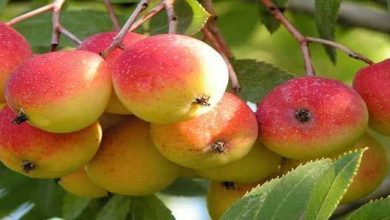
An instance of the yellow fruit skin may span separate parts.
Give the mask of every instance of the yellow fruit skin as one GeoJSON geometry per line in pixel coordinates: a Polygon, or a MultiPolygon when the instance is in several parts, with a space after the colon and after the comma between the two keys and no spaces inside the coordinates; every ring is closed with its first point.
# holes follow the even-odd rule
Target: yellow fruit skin
{"type": "Polygon", "coordinates": [[[360,166],[357,173],[342,200],[341,203],[347,203],[355,201],[368,195],[376,189],[377,189],[387,175],[389,169],[387,163],[386,152],[381,144],[373,137],[366,132],[354,145],[351,150],[364,148],[368,148],[364,153],[361,162],[360,166]]]}
{"type": "Polygon", "coordinates": [[[207,198],[207,205],[208,209],[211,219],[216,220],[220,219],[220,218],[224,213],[233,203],[239,199],[247,192],[258,185],[258,183],[252,184],[241,184],[233,183],[233,186],[228,186],[223,182],[211,182],[208,189],[207,198]]]}
{"type": "Polygon", "coordinates": [[[201,178],[201,177],[196,170],[190,168],[182,167],[181,168],[180,177],[189,178],[201,178]]]}
{"type": "Polygon", "coordinates": [[[101,147],[95,156],[86,167],[87,174],[93,182],[111,192],[121,194],[137,196],[152,194],[163,189],[172,183],[180,175],[180,167],[164,158],[157,150],[151,141],[149,128],[150,124],[134,117],[129,117],[117,125],[106,130],[104,136],[101,147]]]}
{"type": "Polygon", "coordinates": [[[122,115],[131,115],[132,113],[123,105],[115,94],[116,93],[112,93],[110,100],[106,109],[105,112],[108,113],[122,115]]]}
{"type": "Polygon", "coordinates": [[[108,192],[106,190],[99,186],[93,183],[87,175],[84,169],[84,166],[77,171],[61,178],[58,183],[68,192],[77,196],[88,198],[93,198],[91,199],[98,198],[108,196],[108,192]]]}
{"type": "Polygon", "coordinates": [[[258,139],[248,154],[242,158],[227,165],[215,168],[203,169],[197,170],[200,176],[215,181],[243,182],[247,183],[259,181],[267,177],[271,174],[277,170],[280,165],[282,158],[278,155],[269,150],[265,146],[264,147],[258,139]]]}

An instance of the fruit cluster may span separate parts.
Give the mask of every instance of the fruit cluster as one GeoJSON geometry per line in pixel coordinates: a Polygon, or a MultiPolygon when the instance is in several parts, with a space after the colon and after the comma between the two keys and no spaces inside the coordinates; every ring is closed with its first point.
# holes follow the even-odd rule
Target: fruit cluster
{"type": "Polygon", "coordinates": [[[368,148],[364,155],[358,172],[342,201],[348,202],[361,198],[376,189],[387,174],[387,161],[383,147],[366,132],[368,124],[374,129],[386,135],[390,134],[390,59],[360,70],[355,79],[353,89],[335,80],[312,76],[292,79],[275,88],[258,103],[256,114],[236,95],[226,92],[229,74],[225,62],[217,52],[202,41],[182,35],[165,34],[148,37],[134,33],[127,34],[120,49],[116,49],[103,59],[100,54],[110,43],[116,32],[99,33],[88,38],[75,50],[33,55],[27,41],[11,27],[0,23],[0,102],[7,104],[0,112],[0,160],[9,168],[24,175],[36,178],[60,178],[59,183],[68,191],[80,196],[95,198],[107,196],[108,192],[136,196],[151,194],[162,190],[180,176],[205,178],[212,181],[208,195],[209,210],[213,218],[218,219],[229,205],[253,187],[271,178],[282,175],[302,162],[323,157],[337,158],[340,154],[358,148],[368,148]]]}

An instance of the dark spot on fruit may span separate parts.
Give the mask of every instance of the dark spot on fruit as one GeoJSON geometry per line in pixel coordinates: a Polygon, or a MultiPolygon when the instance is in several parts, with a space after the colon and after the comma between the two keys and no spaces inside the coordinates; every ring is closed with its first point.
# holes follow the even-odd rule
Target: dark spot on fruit
{"type": "Polygon", "coordinates": [[[197,96],[193,102],[193,104],[197,104],[203,106],[210,106],[209,99],[210,101],[210,96],[203,95],[203,96],[198,97],[197,96]]]}
{"type": "Polygon", "coordinates": [[[311,117],[312,117],[310,112],[309,110],[304,108],[300,108],[295,111],[295,117],[299,122],[304,123],[310,121],[311,117]]]}
{"type": "Polygon", "coordinates": [[[23,110],[20,110],[18,116],[14,118],[11,122],[14,124],[17,124],[18,125],[28,120],[28,119],[23,110]]]}
{"type": "Polygon", "coordinates": [[[224,141],[218,140],[220,141],[216,141],[210,145],[211,148],[213,152],[218,153],[223,153],[225,152],[227,148],[226,146],[226,142],[224,141]]]}
{"type": "Polygon", "coordinates": [[[32,162],[27,160],[23,160],[21,164],[22,166],[22,168],[25,173],[29,173],[32,170],[36,168],[36,165],[32,162]]]}
{"type": "Polygon", "coordinates": [[[228,190],[234,190],[235,188],[234,182],[223,182],[221,183],[223,187],[224,187],[228,190]]]}

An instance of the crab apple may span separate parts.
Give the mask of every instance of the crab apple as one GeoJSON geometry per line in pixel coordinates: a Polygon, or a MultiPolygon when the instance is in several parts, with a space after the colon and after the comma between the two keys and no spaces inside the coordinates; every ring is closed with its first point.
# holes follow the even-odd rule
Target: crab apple
{"type": "Polygon", "coordinates": [[[84,167],[82,167],[76,171],[60,178],[58,182],[60,186],[66,190],[68,192],[74,195],[87,198],[99,198],[104,197],[109,195],[109,194],[106,190],[99,186],[93,183],[85,172],[84,167]]]}
{"type": "Polygon", "coordinates": [[[120,101],[134,114],[138,117],[149,122],[165,124],[174,123],[195,117],[212,109],[222,97],[227,86],[228,80],[228,71],[227,66],[223,59],[212,47],[201,41],[187,36],[171,34],[163,34],[150,37],[138,42],[124,51],[116,61],[114,65],[113,78],[114,89],[120,101]]]}
{"type": "MultiPolygon", "coordinates": [[[[98,54],[107,48],[111,43],[113,39],[117,34],[117,32],[103,32],[91,36],[87,38],[79,45],[78,49],[93,52],[98,54]]],[[[123,105],[119,100],[114,92],[107,107],[106,112],[116,114],[131,114],[123,105]]],[[[136,33],[131,32],[127,33],[122,42],[122,46],[128,47],[141,40],[145,38],[146,36],[136,33]]],[[[110,53],[105,59],[110,65],[118,58],[122,51],[121,49],[117,48],[110,53]]]]}
{"type": "Polygon", "coordinates": [[[8,105],[16,112],[20,114],[19,120],[22,120],[25,116],[30,124],[41,129],[49,132],[64,133],[76,131],[84,128],[94,123],[104,111],[108,103],[112,90],[110,74],[107,73],[107,67],[100,56],[92,52],[77,50],[72,51],[62,51],[36,56],[24,62],[9,78],[6,88],[6,97],[8,105]]]}
{"type": "Polygon", "coordinates": [[[0,103],[5,103],[4,92],[6,82],[8,78],[12,71],[16,69],[23,61],[32,55],[31,49],[28,43],[24,37],[19,33],[11,27],[5,24],[0,22],[0,103]]]}
{"type": "Polygon", "coordinates": [[[227,211],[230,206],[253,188],[257,186],[260,183],[244,184],[240,184],[232,182],[211,182],[208,189],[207,198],[207,203],[208,211],[210,215],[211,219],[216,220],[221,218],[225,211],[227,211]]]}
{"type": "Polygon", "coordinates": [[[366,103],[368,108],[369,114],[369,126],[379,132],[385,135],[390,135],[390,68],[390,58],[379,63],[373,64],[358,71],[354,79],[353,83],[353,87],[362,97],[366,103]]]}
{"type": "Polygon", "coordinates": [[[261,144],[259,140],[257,140],[252,148],[249,153],[242,158],[236,161],[221,167],[212,168],[197,170],[200,176],[215,181],[224,181],[246,183],[254,182],[259,181],[267,177],[276,171],[277,171],[281,163],[282,158],[261,144]]]}
{"type": "Polygon", "coordinates": [[[152,142],[150,135],[150,124],[134,117],[129,117],[120,123],[110,128],[105,131],[103,140],[99,150],[95,156],[86,166],[86,170],[88,175],[94,183],[106,189],[110,192],[135,196],[152,194],[163,189],[172,183],[180,175],[180,166],[176,165],[165,158],[158,152],[152,142]]]}
{"type": "Polygon", "coordinates": [[[12,119],[16,116],[9,107],[5,107],[0,113],[0,160],[10,169],[27,176],[37,178],[55,178],[63,176],[75,171],[81,166],[85,165],[93,156],[96,152],[101,141],[102,133],[99,123],[95,123],[86,128],[76,132],[65,134],[59,134],[49,133],[33,127],[26,123],[18,125],[11,123],[12,119]]]}
{"type": "Polygon", "coordinates": [[[348,203],[359,199],[370,194],[372,192],[379,187],[379,186],[385,178],[388,172],[388,160],[386,156],[386,152],[381,144],[372,136],[367,133],[365,133],[353,146],[350,150],[365,148],[368,148],[363,154],[359,168],[342,200],[341,199],[341,203],[348,203]]]}
{"type": "Polygon", "coordinates": [[[249,152],[256,140],[258,131],[256,117],[252,111],[243,100],[232,94],[226,92],[221,101],[210,111],[195,118],[185,121],[167,125],[165,124],[152,124],[151,129],[152,138],[158,150],[166,157],[170,160],[185,167],[197,169],[202,169],[222,166],[237,160],[243,157],[249,152]]]}
{"type": "Polygon", "coordinates": [[[300,77],[288,81],[276,87],[268,94],[263,99],[258,105],[258,109],[256,113],[259,125],[259,137],[267,148],[285,157],[295,159],[309,159],[329,155],[333,153],[342,151],[355,142],[364,132],[368,123],[368,113],[366,105],[360,95],[351,88],[338,81],[319,77],[300,77]]]}

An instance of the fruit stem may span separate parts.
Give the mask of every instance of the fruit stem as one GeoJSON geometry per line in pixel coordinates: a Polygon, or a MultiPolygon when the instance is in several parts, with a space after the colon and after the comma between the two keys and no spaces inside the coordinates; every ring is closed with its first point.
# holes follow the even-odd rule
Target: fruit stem
{"type": "Polygon", "coordinates": [[[306,39],[310,44],[310,42],[323,44],[340,50],[344,52],[349,56],[355,59],[360,60],[370,65],[374,64],[374,62],[370,59],[348,48],[347,47],[336,42],[324,39],[312,37],[306,37],[306,39]]]}
{"type": "Polygon", "coordinates": [[[103,58],[104,58],[121,44],[123,39],[134,23],[141,12],[145,10],[148,6],[151,0],[141,0],[137,5],[132,14],[131,14],[126,22],[119,32],[113,39],[111,43],[105,50],[100,53],[103,58]]]}
{"type": "Polygon", "coordinates": [[[17,124],[18,125],[28,120],[27,116],[25,115],[23,111],[20,111],[17,117],[15,117],[12,121],[13,124],[17,124]]]}
{"type": "Polygon", "coordinates": [[[229,75],[231,83],[233,89],[236,94],[240,92],[241,88],[238,81],[237,75],[228,57],[225,53],[225,52],[220,45],[215,37],[206,26],[202,30],[203,33],[205,37],[214,47],[220,54],[224,60],[228,68],[229,75]]]}
{"type": "Polygon", "coordinates": [[[298,42],[303,56],[305,67],[307,77],[308,76],[314,76],[315,74],[314,68],[312,62],[308,45],[308,41],[306,39],[289,21],[283,14],[279,8],[271,1],[273,0],[261,0],[262,3],[274,17],[277,20],[283,25],[298,42]]]}
{"type": "Polygon", "coordinates": [[[168,18],[168,20],[169,28],[168,33],[173,34],[175,34],[177,31],[178,18],[177,17],[174,10],[174,6],[175,0],[163,0],[164,7],[165,7],[168,18]]]}
{"type": "Polygon", "coordinates": [[[23,160],[21,164],[22,168],[25,173],[29,173],[32,170],[36,168],[36,165],[32,162],[27,160],[23,160]]]}
{"type": "Polygon", "coordinates": [[[44,6],[26,13],[10,20],[11,21],[6,22],[7,25],[11,26],[18,23],[28,19],[35,16],[52,10],[53,8],[53,4],[49,4],[44,6]]]}
{"type": "Polygon", "coordinates": [[[119,32],[120,28],[119,22],[116,16],[113,8],[111,2],[111,0],[104,0],[104,3],[106,7],[108,13],[113,24],[114,30],[119,32]]]}
{"type": "Polygon", "coordinates": [[[163,3],[161,2],[156,6],[154,8],[141,18],[134,22],[134,23],[131,27],[129,31],[133,31],[135,30],[145,22],[147,21],[158,13],[162,11],[164,8],[165,7],[163,3]]]}

